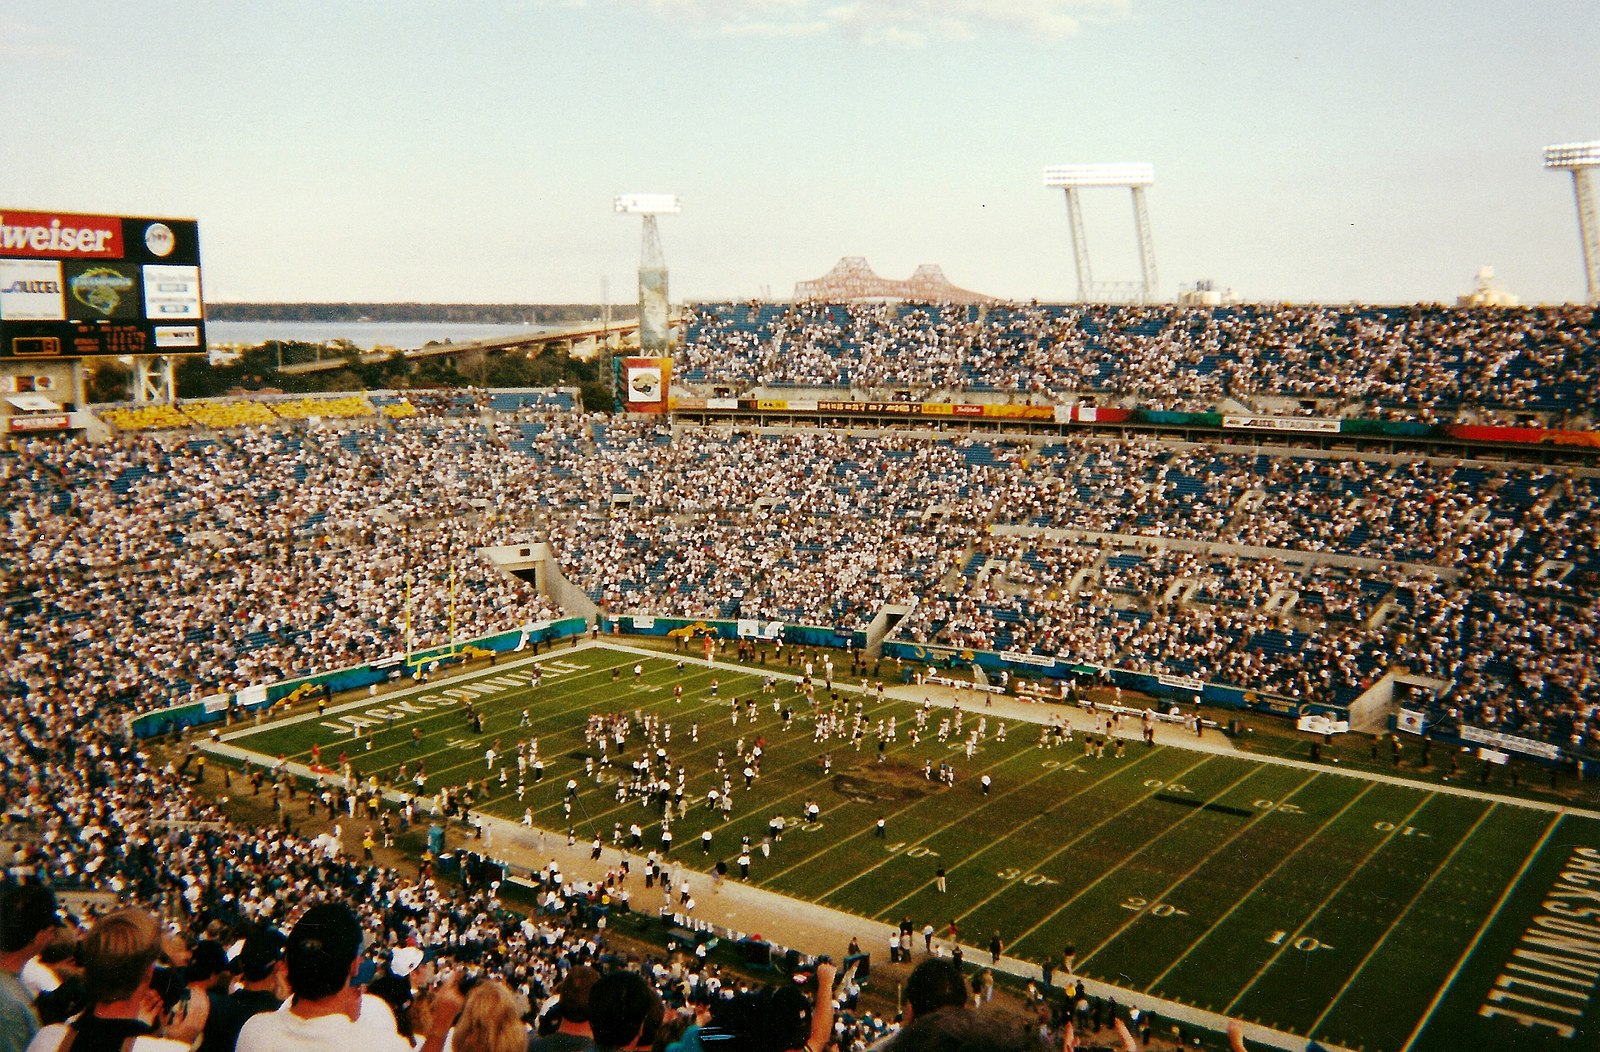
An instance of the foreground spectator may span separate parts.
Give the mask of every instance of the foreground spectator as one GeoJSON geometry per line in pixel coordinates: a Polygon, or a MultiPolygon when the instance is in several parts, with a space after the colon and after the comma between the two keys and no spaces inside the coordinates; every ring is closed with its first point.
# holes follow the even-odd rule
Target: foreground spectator
{"type": "Polygon", "coordinates": [[[528,1028],[522,1021],[522,1009],[516,998],[504,984],[497,981],[487,981],[475,985],[468,994],[451,1036],[451,1052],[523,1052],[528,1043],[528,1028]]]}
{"type": "MultiPolygon", "coordinates": [[[[391,1016],[379,1027],[363,1019],[364,1009],[371,1010],[359,986],[352,985],[360,967],[363,932],[355,913],[340,904],[321,904],[308,909],[290,933],[286,947],[287,977],[293,996],[288,1007],[275,1012],[258,1014],[246,1022],[240,1033],[236,1052],[394,1052],[411,1052],[410,1044],[397,1033],[391,1016]]],[[[453,980],[443,983],[433,999],[433,1018],[422,1052],[440,1052],[463,1002],[453,980]]],[[[374,998],[369,1004],[383,1005],[374,998]]]]}
{"type": "Polygon", "coordinates": [[[590,994],[600,977],[598,972],[586,965],[578,965],[570,970],[559,986],[559,1001],[555,1011],[560,1022],[554,1032],[542,1037],[535,1037],[527,1044],[528,1052],[584,1052],[596,1047],[590,1021],[590,994]]]}
{"type": "Polygon", "coordinates": [[[240,988],[215,1000],[207,1020],[200,1052],[232,1052],[244,1024],[254,1015],[278,1010],[287,995],[288,989],[283,956],[286,939],[274,929],[264,929],[247,937],[234,963],[239,974],[240,988]]]}
{"type": "Polygon", "coordinates": [[[161,930],[157,918],[146,910],[128,909],[110,913],[98,921],[81,943],[80,954],[92,1007],[69,1023],[52,1025],[41,1030],[28,1047],[29,1052],[51,1052],[68,1047],[84,1052],[120,1049],[124,1052],[188,1052],[206,1019],[203,1005],[182,997],[181,977],[167,971],[158,990],[155,981],[161,930]]]}
{"type": "Polygon", "coordinates": [[[40,1029],[40,1020],[33,1006],[34,995],[25,988],[19,977],[24,970],[52,940],[60,924],[54,893],[38,884],[7,887],[0,899],[0,1052],[22,1052],[40,1029]]]}
{"type": "Polygon", "coordinates": [[[591,992],[591,1022],[597,1047],[606,1051],[627,1052],[652,1049],[664,1015],[664,1007],[660,997],[639,973],[619,970],[602,977],[591,992]]]}

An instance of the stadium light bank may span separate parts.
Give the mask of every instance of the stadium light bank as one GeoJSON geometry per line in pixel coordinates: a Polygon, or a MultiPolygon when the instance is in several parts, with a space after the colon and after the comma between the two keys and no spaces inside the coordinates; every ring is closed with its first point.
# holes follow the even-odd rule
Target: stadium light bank
{"type": "Polygon", "coordinates": [[[1544,150],[1545,168],[1569,170],[1573,179],[1587,287],[1587,303],[1600,305],[1600,223],[1597,218],[1592,169],[1600,165],[1600,141],[1551,145],[1544,150]]]}
{"type": "Polygon", "coordinates": [[[664,354],[670,350],[670,332],[667,271],[656,222],[657,215],[672,215],[681,213],[681,203],[678,195],[657,193],[625,193],[614,195],[613,212],[621,214],[638,214],[643,216],[640,264],[638,274],[640,335],[640,352],[647,354],[664,354]]]}
{"type": "Polygon", "coordinates": [[[1042,180],[1046,188],[1065,190],[1080,300],[1086,302],[1097,299],[1116,300],[1129,298],[1128,293],[1138,302],[1153,303],[1159,299],[1155,257],[1145,192],[1155,181],[1153,165],[1145,162],[1101,163],[1046,166],[1042,180]],[[1088,188],[1127,188],[1131,191],[1141,268],[1141,281],[1130,286],[1123,283],[1097,283],[1093,281],[1078,191],[1088,188]]]}

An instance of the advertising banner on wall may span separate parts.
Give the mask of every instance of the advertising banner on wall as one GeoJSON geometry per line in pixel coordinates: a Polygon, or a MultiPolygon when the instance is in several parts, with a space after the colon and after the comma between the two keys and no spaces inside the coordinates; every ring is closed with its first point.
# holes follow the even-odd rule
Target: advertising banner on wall
{"type": "Polygon", "coordinates": [[[63,359],[109,355],[206,353],[197,224],[192,220],[121,217],[0,209],[0,358],[63,359]]]}
{"type": "Polygon", "coordinates": [[[627,357],[623,359],[624,409],[629,412],[646,413],[663,413],[667,411],[670,382],[671,359],[664,357],[627,357]]]}

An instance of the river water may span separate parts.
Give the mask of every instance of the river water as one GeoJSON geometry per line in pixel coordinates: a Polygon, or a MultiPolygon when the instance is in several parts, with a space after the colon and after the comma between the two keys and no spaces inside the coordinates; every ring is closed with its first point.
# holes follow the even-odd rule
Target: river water
{"type": "Polygon", "coordinates": [[[419,348],[431,341],[462,342],[479,339],[547,330],[555,326],[536,325],[410,322],[389,322],[207,321],[206,326],[207,342],[214,346],[222,344],[252,346],[271,340],[298,341],[324,344],[343,339],[365,350],[381,346],[405,350],[419,348]]]}

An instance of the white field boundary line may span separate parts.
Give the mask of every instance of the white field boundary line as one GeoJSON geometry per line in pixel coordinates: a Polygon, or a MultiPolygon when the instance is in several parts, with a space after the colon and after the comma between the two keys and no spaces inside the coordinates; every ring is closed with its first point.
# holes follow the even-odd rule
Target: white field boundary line
{"type": "Polygon", "coordinates": [[[1449,866],[1460,851],[1477,833],[1489,816],[1497,810],[1498,805],[1492,805],[1485,809],[1465,835],[1459,839],[1451,850],[1416,891],[1406,905],[1371,948],[1315,1021],[1308,1027],[1308,1034],[1314,1035],[1325,1020],[1342,999],[1389,937],[1402,923],[1432,884],[1449,866]]]}
{"type": "MultiPolygon", "coordinates": [[[[364,697],[328,706],[321,713],[313,711],[264,721],[259,725],[252,724],[220,735],[219,741],[230,744],[239,738],[316,720],[321,720],[353,710],[391,705],[397,701],[459,685],[468,685],[480,679],[493,677],[524,669],[528,666],[561,659],[553,652],[538,656],[530,655],[520,659],[440,681],[436,683],[422,683],[381,694],[364,697]]],[[[585,643],[576,648],[570,648],[560,651],[561,655],[580,653],[593,648],[595,644],[585,643]]]]}
{"type": "MultiPolygon", "coordinates": [[[[1160,740],[1160,744],[1244,760],[1330,774],[1353,779],[1386,784],[1558,814],[1600,820],[1600,811],[1491,793],[1460,786],[1428,783],[1375,772],[1357,771],[1306,761],[1241,751],[1199,741],[1184,733],[1177,733],[1172,740],[1160,740]]],[[[558,656],[597,649],[616,651],[641,657],[662,658],[756,676],[799,682],[804,675],[761,666],[749,667],[739,663],[711,661],[689,655],[628,645],[610,637],[599,637],[562,650],[550,649],[545,655],[528,657],[503,668],[514,669],[528,662],[552,660],[558,656]]],[[[988,710],[1020,722],[1047,724],[1051,717],[1081,714],[1080,708],[1065,706],[1042,706],[1007,698],[1001,699],[1005,707],[988,710]]],[[[916,685],[886,684],[885,696],[920,708],[916,685]]],[[[314,718],[316,713],[279,719],[221,736],[224,742],[246,733],[314,718]]],[[[437,684],[409,688],[382,697],[406,697],[418,692],[449,687],[456,680],[444,680],[437,684]]],[[[835,691],[876,696],[847,679],[835,677],[835,691]]],[[[375,703],[373,698],[330,706],[328,714],[375,703]]],[[[936,707],[953,708],[961,699],[950,700],[929,694],[927,699],[936,707]]],[[[466,681],[503,670],[496,667],[458,677],[466,681]]],[[[970,706],[963,711],[977,713],[970,706]]]]}
{"type": "MultiPolygon", "coordinates": [[[[1195,738],[1186,732],[1175,732],[1158,740],[1159,744],[1259,763],[1277,765],[1371,782],[1395,785],[1428,793],[1437,793],[1542,811],[1600,820],[1600,811],[1516,797],[1509,797],[1461,786],[1429,783],[1380,773],[1350,770],[1337,766],[1236,750],[1195,738]]],[[[1039,725],[1046,724],[1055,716],[1085,715],[1077,706],[1041,705],[1005,697],[995,699],[1004,705],[982,711],[1005,715],[1007,719],[1039,725]]],[[[672,655],[681,660],[797,681],[802,677],[798,674],[747,668],[743,665],[709,662],[702,659],[672,655]]],[[[922,699],[912,696],[922,689],[913,684],[890,684],[886,682],[886,696],[919,707],[922,699]]],[[[629,646],[602,638],[599,642],[586,643],[646,656],[663,657],[666,652],[629,646]]],[[[962,701],[929,694],[928,698],[935,707],[951,708],[962,701]]],[[[836,689],[864,694],[858,685],[836,677],[836,689]]],[[[977,714],[980,710],[964,705],[963,711],[977,714]]],[[[1075,725],[1074,733],[1080,733],[1086,728],[1075,725]]],[[[1135,740],[1133,735],[1113,735],[1135,740]]],[[[1166,725],[1158,724],[1158,732],[1166,725]]]]}
{"type": "MultiPolygon", "coordinates": [[[[725,926],[743,931],[758,930],[776,925],[747,911],[751,908],[786,922],[798,920],[808,927],[805,946],[795,939],[792,944],[818,952],[836,952],[838,943],[864,929],[886,935],[896,927],[810,901],[796,900],[758,884],[725,881],[719,893],[704,897],[702,909],[708,918],[719,906],[730,905],[739,912],[725,926]]],[[[604,846],[601,860],[592,862],[588,845],[582,843],[567,849],[564,834],[525,827],[495,817],[494,845],[514,845],[531,855],[542,832],[548,839],[547,851],[531,868],[538,868],[553,854],[562,856],[561,871],[573,878],[598,879],[607,870],[617,868],[624,853],[618,849],[604,846]]],[[[1165,1019],[1201,1026],[1219,1033],[1226,1029],[1229,1018],[1188,1004],[1142,995],[1133,990],[1085,977],[1084,986],[1092,996],[1115,996],[1120,1003],[1150,1008],[1165,1019]]],[[[1259,1024],[1240,1020],[1247,1038],[1255,1044],[1295,1052],[1305,1049],[1306,1038],[1259,1024]]],[[[1023,979],[1037,978],[1038,963],[1003,955],[997,969],[1023,979]]],[[[962,944],[968,960],[976,960],[988,953],[985,948],[962,944]]],[[[1324,1044],[1328,1052],[1353,1052],[1324,1044]]],[[[670,861],[676,867],[682,860],[670,861]]]]}
{"type": "Polygon", "coordinates": [[[1535,859],[1540,855],[1561,819],[1560,814],[1552,817],[1540,840],[1528,854],[1519,870],[1507,885],[1499,899],[1483,921],[1473,939],[1466,948],[1448,976],[1439,987],[1428,1007],[1402,1047],[1400,1052],[1409,1052],[1470,958],[1535,859]]]}

